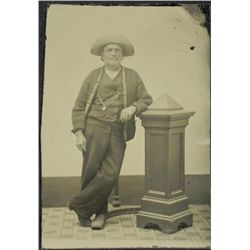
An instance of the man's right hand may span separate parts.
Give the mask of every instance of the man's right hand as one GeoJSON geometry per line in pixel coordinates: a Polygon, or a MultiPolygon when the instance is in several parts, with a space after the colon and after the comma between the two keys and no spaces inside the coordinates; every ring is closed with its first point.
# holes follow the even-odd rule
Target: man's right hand
{"type": "Polygon", "coordinates": [[[86,139],[82,132],[82,130],[78,130],[75,132],[76,138],[76,144],[77,148],[81,151],[87,151],[86,148],[86,139]]]}

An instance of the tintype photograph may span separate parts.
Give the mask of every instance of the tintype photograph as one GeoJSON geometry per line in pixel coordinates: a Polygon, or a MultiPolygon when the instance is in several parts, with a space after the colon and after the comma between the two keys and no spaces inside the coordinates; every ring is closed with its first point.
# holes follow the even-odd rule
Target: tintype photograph
{"type": "Polygon", "coordinates": [[[39,46],[40,168],[40,240],[42,249],[137,248],[190,249],[210,249],[210,209],[210,33],[210,2],[129,2],[39,1],[39,46]]]}

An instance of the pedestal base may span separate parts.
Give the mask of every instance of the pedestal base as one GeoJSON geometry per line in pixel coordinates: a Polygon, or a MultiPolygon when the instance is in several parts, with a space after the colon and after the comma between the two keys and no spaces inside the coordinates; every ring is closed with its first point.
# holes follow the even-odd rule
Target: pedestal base
{"type": "Polygon", "coordinates": [[[148,227],[152,227],[156,225],[160,228],[162,232],[167,233],[173,233],[179,230],[178,229],[178,228],[192,226],[192,220],[193,216],[191,212],[192,211],[187,210],[170,216],[169,216],[158,214],[148,212],[140,211],[137,215],[136,221],[137,225],[137,227],[143,228],[148,227]]]}

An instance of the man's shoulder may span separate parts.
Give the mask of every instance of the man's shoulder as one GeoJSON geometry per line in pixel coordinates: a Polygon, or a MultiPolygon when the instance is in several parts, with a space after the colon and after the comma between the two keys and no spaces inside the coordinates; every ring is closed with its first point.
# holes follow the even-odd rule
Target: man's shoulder
{"type": "MultiPolygon", "coordinates": [[[[136,70],[133,69],[128,67],[123,66],[124,69],[126,73],[128,73],[134,75],[138,75],[138,72],[137,74],[136,70]]],[[[90,71],[88,75],[92,75],[91,76],[95,75],[99,75],[100,71],[101,71],[102,67],[97,67],[99,68],[96,68],[91,71],[90,71]]]]}
{"type": "Polygon", "coordinates": [[[131,79],[131,80],[136,82],[140,82],[142,81],[140,76],[136,70],[126,67],[124,67],[125,73],[127,77],[131,79]]]}
{"type": "Polygon", "coordinates": [[[99,75],[100,71],[102,67],[97,67],[99,68],[96,68],[89,72],[88,77],[94,77],[98,75],[99,75]]]}
{"type": "Polygon", "coordinates": [[[137,70],[131,69],[133,68],[124,67],[125,72],[129,74],[130,74],[134,75],[132,74],[137,75],[139,74],[135,71],[137,70]]]}
{"type": "Polygon", "coordinates": [[[87,85],[89,86],[95,83],[100,73],[101,67],[97,68],[96,68],[91,71],[86,75],[85,76],[83,83],[83,85],[87,85]]]}

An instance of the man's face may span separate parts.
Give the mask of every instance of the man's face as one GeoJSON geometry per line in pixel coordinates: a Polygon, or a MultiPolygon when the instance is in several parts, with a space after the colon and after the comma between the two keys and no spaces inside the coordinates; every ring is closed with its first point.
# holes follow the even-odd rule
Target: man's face
{"type": "Polygon", "coordinates": [[[103,52],[102,59],[106,65],[120,65],[121,62],[123,58],[123,51],[121,46],[117,44],[109,44],[104,47],[103,52]]]}

